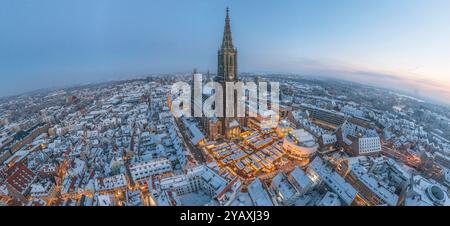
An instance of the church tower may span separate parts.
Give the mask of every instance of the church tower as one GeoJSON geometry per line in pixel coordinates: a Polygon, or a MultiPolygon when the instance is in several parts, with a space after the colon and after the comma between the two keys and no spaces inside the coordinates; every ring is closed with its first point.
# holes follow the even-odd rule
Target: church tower
{"type": "MultiPolygon", "coordinates": [[[[226,82],[238,82],[237,59],[237,50],[233,45],[229,14],[229,10],[227,7],[226,12],[225,24],[223,38],[221,47],[218,52],[218,69],[217,75],[215,80],[222,85],[224,97],[226,96],[226,82]]],[[[227,109],[227,104],[225,100],[223,102],[224,117],[220,119],[222,123],[222,135],[229,138],[234,136],[240,132],[239,123],[237,117],[231,117],[227,118],[225,114],[225,110],[227,109]]],[[[236,97],[235,95],[234,109],[236,115],[237,103],[236,97]]]]}
{"type": "Polygon", "coordinates": [[[229,14],[229,10],[227,7],[226,14],[225,25],[222,44],[220,49],[218,52],[218,66],[217,81],[222,83],[227,82],[237,82],[237,49],[235,49],[233,45],[232,38],[230,22],[229,14]]]}

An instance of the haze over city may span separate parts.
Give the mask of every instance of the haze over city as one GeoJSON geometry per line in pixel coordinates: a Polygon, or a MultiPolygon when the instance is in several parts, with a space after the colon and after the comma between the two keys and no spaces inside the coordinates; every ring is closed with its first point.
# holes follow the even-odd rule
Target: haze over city
{"type": "Polygon", "coordinates": [[[366,1],[354,0],[332,1],[254,1],[199,1],[89,1],[85,0],[70,2],[46,0],[42,1],[5,1],[0,8],[0,72],[1,76],[0,95],[7,96],[43,88],[64,86],[157,73],[189,72],[194,66],[203,71],[216,71],[215,52],[221,39],[223,9],[228,5],[232,10],[232,19],[240,22],[234,26],[234,38],[239,41],[241,72],[297,73],[301,75],[323,76],[365,83],[403,91],[420,98],[428,98],[447,103],[450,98],[450,29],[449,1],[439,0],[396,0],[366,1]]]}

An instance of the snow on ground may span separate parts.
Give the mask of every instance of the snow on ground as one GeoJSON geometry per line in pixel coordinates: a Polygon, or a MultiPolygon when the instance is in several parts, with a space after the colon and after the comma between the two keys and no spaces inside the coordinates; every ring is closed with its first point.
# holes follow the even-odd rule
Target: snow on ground
{"type": "Polygon", "coordinates": [[[179,198],[183,206],[203,206],[209,203],[211,199],[211,197],[202,191],[196,191],[198,192],[194,192],[183,195],[184,196],[179,196],[179,198]]]}
{"type": "Polygon", "coordinates": [[[253,206],[252,200],[251,199],[248,193],[245,193],[242,192],[238,193],[237,197],[231,204],[231,206],[253,206]]]}

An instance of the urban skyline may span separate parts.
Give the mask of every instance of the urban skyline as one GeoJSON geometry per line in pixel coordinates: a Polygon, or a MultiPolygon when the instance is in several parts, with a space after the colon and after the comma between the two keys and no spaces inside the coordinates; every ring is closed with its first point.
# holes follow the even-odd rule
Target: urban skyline
{"type": "MultiPolygon", "coordinates": [[[[191,73],[177,74],[160,73],[154,75],[37,92],[0,99],[0,206],[259,206],[450,206],[450,108],[375,86],[368,81],[357,83],[340,79],[326,79],[289,73],[240,73],[242,49],[246,49],[234,28],[242,22],[234,17],[234,11],[224,7],[221,13],[221,38],[216,48],[211,48],[217,71],[200,72],[194,65],[191,73]]],[[[191,213],[176,213],[181,221],[191,220],[212,222],[222,217],[207,210],[203,213],[191,213]]],[[[236,214],[252,216],[232,220],[255,220],[257,214],[266,216],[256,221],[268,221],[272,212],[256,210],[247,211],[237,210],[236,214]]]]}
{"type": "Polygon", "coordinates": [[[316,1],[292,1],[256,3],[252,1],[220,1],[208,2],[195,1],[153,1],[149,3],[138,1],[133,4],[116,1],[107,1],[64,3],[51,1],[19,3],[8,1],[2,9],[0,27],[6,32],[1,38],[1,52],[0,59],[2,79],[1,96],[18,94],[43,88],[64,87],[98,81],[129,78],[133,76],[163,73],[189,72],[194,65],[202,71],[216,71],[210,48],[217,48],[217,41],[220,40],[217,15],[225,6],[235,7],[234,18],[241,21],[235,28],[243,48],[241,72],[292,73],[302,75],[329,77],[360,82],[402,91],[419,98],[436,100],[448,104],[449,94],[448,55],[450,46],[447,41],[450,37],[447,27],[450,20],[445,10],[449,3],[445,1],[387,1],[369,2],[351,1],[329,2],[325,6],[316,1]]]}

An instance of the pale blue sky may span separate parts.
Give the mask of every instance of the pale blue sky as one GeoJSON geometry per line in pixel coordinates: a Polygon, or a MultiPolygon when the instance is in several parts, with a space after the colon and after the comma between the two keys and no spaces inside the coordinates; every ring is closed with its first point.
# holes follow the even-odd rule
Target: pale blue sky
{"type": "Polygon", "coordinates": [[[225,7],[230,6],[234,42],[239,51],[239,68],[241,72],[286,72],[337,77],[402,89],[423,97],[431,96],[441,100],[450,98],[450,1],[446,0],[236,0],[132,0],[128,1],[110,0],[1,0],[0,5],[0,95],[10,95],[41,88],[128,77],[135,75],[170,72],[186,72],[196,67],[202,70],[216,71],[216,55],[221,39],[225,7]]]}

